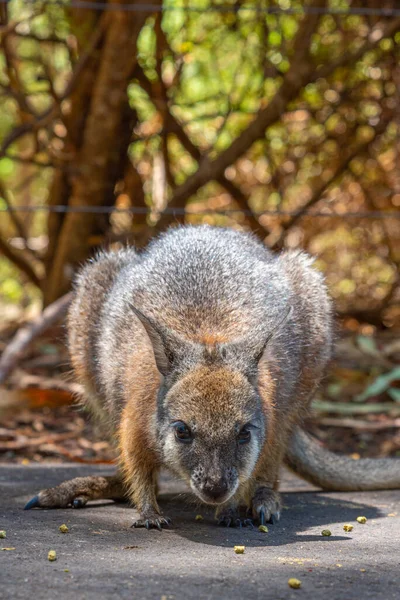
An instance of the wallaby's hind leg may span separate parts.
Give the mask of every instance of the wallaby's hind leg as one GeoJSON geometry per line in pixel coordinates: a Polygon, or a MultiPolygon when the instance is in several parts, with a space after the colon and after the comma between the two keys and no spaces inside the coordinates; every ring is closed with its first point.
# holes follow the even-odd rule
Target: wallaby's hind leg
{"type": "Polygon", "coordinates": [[[97,476],[79,477],[66,481],[55,487],[43,490],[36,496],[29,501],[24,508],[27,510],[38,507],[43,508],[64,508],[70,505],[75,508],[80,508],[86,505],[89,500],[106,499],[121,500],[128,499],[126,493],[121,476],[118,474],[114,476],[97,476]]]}

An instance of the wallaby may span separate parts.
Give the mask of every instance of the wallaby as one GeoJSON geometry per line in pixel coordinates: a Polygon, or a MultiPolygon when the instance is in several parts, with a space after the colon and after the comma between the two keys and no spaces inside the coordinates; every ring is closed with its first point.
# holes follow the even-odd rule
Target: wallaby
{"type": "Polygon", "coordinates": [[[280,518],[279,471],[283,460],[303,477],[328,490],[362,490],[400,487],[400,459],[354,460],[327,452],[299,428],[332,352],[332,309],[321,274],[312,267],[313,260],[303,252],[295,251],[273,254],[251,235],[232,230],[206,226],[173,228],[155,240],[140,255],[133,249],[101,253],[79,273],[68,319],[68,339],[70,356],[77,379],[84,387],[84,402],[117,443],[121,470],[115,477],[82,477],[40,492],[25,508],[83,506],[88,500],[102,498],[128,498],[141,514],[134,526],[160,529],[169,525],[171,519],[161,514],[156,498],[156,479],[160,467],[166,467],[185,480],[203,502],[215,505],[219,524],[234,527],[253,523],[238,510],[245,504],[260,524],[280,518]]]}

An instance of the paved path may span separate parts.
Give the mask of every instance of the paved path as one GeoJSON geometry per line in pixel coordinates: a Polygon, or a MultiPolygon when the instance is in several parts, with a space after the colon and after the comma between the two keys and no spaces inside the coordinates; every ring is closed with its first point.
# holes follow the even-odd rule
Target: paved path
{"type": "Polygon", "coordinates": [[[175,530],[161,532],[131,529],[134,511],[126,506],[99,502],[80,510],[22,510],[25,502],[39,490],[74,476],[108,472],[105,468],[74,466],[0,466],[0,529],[7,529],[7,539],[0,539],[0,547],[12,547],[16,550],[0,551],[0,599],[89,600],[117,599],[160,600],[305,599],[315,600],[400,599],[400,491],[372,493],[319,493],[292,476],[284,475],[284,508],[281,522],[264,534],[256,530],[228,530],[216,527],[211,511],[196,505],[191,497],[183,492],[181,485],[165,480],[161,487],[161,506],[174,520],[175,530]],[[289,589],[287,582],[291,576],[302,580],[301,590],[289,589]],[[49,562],[46,557],[50,549],[57,550],[57,562],[49,562]],[[235,555],[233,545],[246,545],[245,555],[235,555]],[[358,524],[354,519],[362,514],[369,519],[365,525],[358,524]],[[355,524],[352,533],[343,532],[343,523],[355,524]],[[64,522],[71,532],[62,535],[57,528],[64,522]],[[321,536],[321,529],[331,529],[332,537],[321,536]],[[204,522],[195,522],[195,514],[204,515],[204,522]]]}

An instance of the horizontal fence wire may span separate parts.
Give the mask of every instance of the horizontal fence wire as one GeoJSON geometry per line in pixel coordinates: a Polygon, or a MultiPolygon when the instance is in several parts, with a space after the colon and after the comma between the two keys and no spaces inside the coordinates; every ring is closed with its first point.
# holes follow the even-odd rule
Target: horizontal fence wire
{"type": "MultiPolygon", "coordinates": [[[[119,11],[143,13],[166,12],[181,12],[203,14],[215,12],[236,14],[244,12],[252,12],[259,14],[306,15],[304,14],[346,16],[352,15],[367,16],[400,17],[400,8],[351,7],[347,8],[324,7],[308,6],[283,8],[278,6],[267,7],[235,4],[217,4],[204,7],[188,5],[184,6],[164,5],[145,3],[134,4],[130,3],[113,3],[85,0],[42,0],[37,3],[41,6],[58,6],[68,8],[86,9],[100,11],[119,11]]],[[[9,4],[13,0],[0,0],[0,4],[9,4]]],[[[27,5],[36,5],[34,1],[28,0],[27,5]]]]}
{"type": "Polygon", "coordinates": [[[76,206],[54,205],[41,205],[36,206],[0,207],[0,213],[32,213],[37,212],[62,213],[112,214],[110,213],[140,215],[153,213],[178,216],[224,215],[228,216],[238,214],[246,216],[260,217],[265,216],[332,218],[353,218],[358,219],[362,218],[371,219],[400,219],[400,211],[359,211],[339,213],[333,213],[322,211],[307,211],[300,208],[292,211],[276,209],[258,211],[254,211],[243,209],[209,209],[193,210],[189,207],[185,208],[178,208],[168,207],[164,209],[160,209],[152,207],[134,207],[120,208],[113,206],[76,206]]]}
{"type": "MultiPolygon", "coordinates": [[[[214,13],[233,13],[252,12],[257,14],[296,15],[302,16],[308,14],[345,16],[356,15],[363,16],[400,17],[400,8],[385,8],[357,7],[341,8],[308,6],[284,8],[277,6],[266,7],[234,4],[214,4],[206,7],[190,6],[159,5],[148,3],[133,4],[127,3],[113,3],[85,0],[43,0],[38,3],[41,7],[50,6],[55,6],[107,11],[144,12],[167,12],[176,11],[199,14],[214,13]]],[[[174,216],[229,215],[240,214],[246,216],[260,217],[264,216],[301,217],[357,219],[400,219],[400,211],[360,211],[337,213],[299,209],[290,211],[277,209],[271,210],[255,211],[240,209],[211,209],[193,210],[189,208],[171,208],[159,209],[148,207],[137,207],[123,208],[104,206],[82,206],[42,205],[36,206],[0,207],[0,213],[9,213],[13,212],[24,213],[46,212],[51,213],[124,214],[141,215],[153,212],[174,216]]],[[[10,4],[13,0],[0,0],[0,4],[10,4]]],[[[28,5],[35,6],[36,2],[29,0],[28,5]]]]}

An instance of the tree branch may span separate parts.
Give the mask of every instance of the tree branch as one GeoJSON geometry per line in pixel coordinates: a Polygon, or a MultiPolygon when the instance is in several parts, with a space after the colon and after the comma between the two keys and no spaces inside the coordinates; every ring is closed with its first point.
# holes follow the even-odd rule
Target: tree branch
{"type": "Polygon", "coordinates": [[[366,142],[359,144],[355,147],[348,149],[344,149],[339,162],[328,179],[319,183],[313,191],[311,198],[299,209],[296,215],[290,218],[287,222],[282,225],[283,230],[280,234],[277,240],[270,241],[271,247],[276,248],[281,247],[286,231],[298,222],[301,217],[313,206],[320,201],[322,195],[336,179],[346,171],[351,161],[358,155],[366,150],[370,146],[377,136],[382,134],[389,124],[393,115],[391,113],[382,119],[374,130],[373,138],[366,142]]]}
{"type": "Polygon", "coordinates": [[[40,335],[64,316],[68,308],[72,298],[72,293],[69,293],[64,296],[49,306],[34,320],[18,330],[16,334],[1,355],[0,364],[0,384],[2,384],[23,356],[32,341],[40,335]]]}
{"type": "Polygon", "coordinates": [[[29,262],[25,260],[21,253],[15,251],[5,240],[0,237],[0,252],[28,277],[31,282],[39,288],[41,287],[41,281],[38,276],[29,262]]]}
{"type": "MultiPolygon", "coordinates": [[[[313,82],[322,77],[328,77],[339,67],[352,63],[357,60],[374,47],[385,37],[390,37],[400,30],[400,19],[390,20],[384,28],[380,25],[374,28],[368,40],[355,52],[344,53],[340,58],[333,62],[316,69],[309,58],[309,47],[311,38],[318,21],[318,16],[308,14],[303,20],[296,37],[293,58],[291,65],[279,89],[267,107],[259,111],[258,115],[228,148],[212,161],[205,158],[201,161],[198,170],[176,189],[170,202],[169,208],[182,207],[188,198],[197,192],[200,188],[211,180],[217,180],[224,172],[226,168],[232,164],[242,155],[251,148],[255,141],[263,137],[266,129],[279,120],[289,103],[295,99],[305,84],[313,82]]],[[[164,214],[160,224],[165,227],[172,222],[171,216],[164,214]]]]}
{"type": "MultiPolygon", "coordinates": [[[[142,88],[148,95],[150,99],[165,118],[165,129],[169,132],[175,134],[182,145],[195,161],[201,164],[204,158],[198,147],[194,144],[186,133],[183,127],[170,111],[166,105],[161,106],[152,84],[147,78],[143,70],[140,65],[136,65],[134,76],[139,82],[142,88]]],[[[215,179],[231,196],[237,203],[242,210],[251,211],[247,197],[235,183],[226,178],[223,172],[215,179]]],[[[269,232],[267,228],[260,224],[256,216],[253,214],[246,217],[251,229],[263,240],[269,232]]],[[[186,198],[183,202],[184,207],[186,198]]]]}

